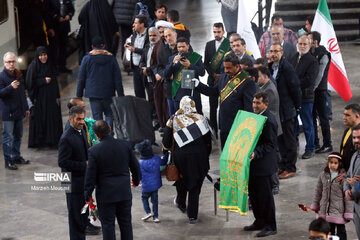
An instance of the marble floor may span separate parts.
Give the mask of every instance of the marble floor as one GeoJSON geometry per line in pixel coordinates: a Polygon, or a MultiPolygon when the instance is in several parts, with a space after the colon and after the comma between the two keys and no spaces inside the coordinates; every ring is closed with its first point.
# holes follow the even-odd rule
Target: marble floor
{"type": "MultiPolygon", "coordinates": [[[[34,184],[34,172],[48,172],[59,171],[57,164],[57,150],[36,150],[27,148],[28,132],[28,124],[26,122],[24,132],[22,148],[22,155],[27,159],[31,159],[31,164],[24,166],[20,166],[18,171],[10,171],[0,167],[0,239],[39,240],[68,239],[67,209],[64,193],[55,191],[47,192],[31,191],[30,186],[34,184]]],[[[214,216],[214,198],[213,185],[205,179],[200,198],[199,222],[193,225],[189,224],[186,215],[181,213],[173,204],[173,199],[175,195],[175,188],[163,176],[163,186],[159,191],[159,217],[162,223],[144,222],[140,220],[144,213],[141,200],[141,188],[133,188],[133,197],[132,218],[134,234],[134,239],[154,240],[171,239],[175,240],[188,239],[255,239],[255,233],[242,231],[243,226],[251,224],[254,219],[251,211],[247,216],[241,216],[236,213],[229,213],[229,221],[226,221],[224,210],[219,209],[214,216]]],[[[316,217],[313,213],[301,211],[296,205],[300,203],[310,205],[312,201],[318,175],[322,170],[326,161],[326,154],[320,154],[309,160],[298,159],[297,165],[298,169],[296,177],[280,181],[280,194],[275,196],[278,234],[267,239],[308,239],[308,224],[316,217]]],[[[181,1],[167,1],[168,9],[176,9],[180,12],[181,20],[190,30],[192,35],[191,42],[194,49],[200,53],[204,52],[205,42],[212,39],[212,23],[221,21],[220,6],[215,0],[185,0],[181,1]]],[[[331,124],[332,137],[334,149],[338,150],[343,130],[342,115],[343,109],[346,104],[359,102],[359,74],[357,70],[359,65],[358,54],[360,46],[355,43],[345,43],[340,44],[354,96],[349,102],[345,103],[337,94],[333,92],[333,120],[331,124]]],[[[62,89],[62,110],[64,122],[67,118],[66,102],[76,93],[76,77],[79,68],[75,66],[77,58],[75,53],[68,61],[74,70],[73,75],[60,77],[62,82],[66,82],[67,87],[62,89]]],[[[214,146],[211,156],[211,169],[209,174],[215,179],[219,176],[219,167],[220,145],[218,141],[214,146]]],[[[126,95],[133,95],[132,84],[132,77],[123,73],[123,82],[126,95]]],[[[350,222],[346,226],[349,240],[356,239],[354,223],[350,222]]],[[[209,114],[208,99],[202,96],[205,115],[209,114]]],[[[304,137],[301,133],[300,138],[299,156],[304,152],[304,137]]],[[[101,235],[96,236],[88,236],[87,239],[102,239],[101,235]]],[[[160,134],[156,132],[157,143],[161,143],[160,134]]],[[[160,154],[160,147],[154,147],[154,152],[160,154]]],[[[90,109],[87,103],[88,114],[90,117],[90,109]]],[[[119,231],[117,227],[117,236],[119,239],[119,231]]],[[[205,76],[202,81],[206,81],[205,76]]]]}

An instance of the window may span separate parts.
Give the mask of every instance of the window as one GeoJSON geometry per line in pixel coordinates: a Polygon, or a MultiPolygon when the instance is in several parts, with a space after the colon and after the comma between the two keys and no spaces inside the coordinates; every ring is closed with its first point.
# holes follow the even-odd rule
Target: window
{"type": "Polygon", "coordinates": [[[8,11],[7,0],[0,0],[0,24],[6,21],[7,21],[8,17],[8,11]]]}

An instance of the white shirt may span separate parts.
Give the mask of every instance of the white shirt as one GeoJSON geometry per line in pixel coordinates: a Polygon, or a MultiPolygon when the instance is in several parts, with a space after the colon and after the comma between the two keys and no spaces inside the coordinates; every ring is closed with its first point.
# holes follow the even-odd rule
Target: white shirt
{"type": "Polygon", "coordinates": [[[215,50],[217,51],[222,42],[223,42],[224,38],[223,36],[222,39],[219,41],[215,40],[215,50]]]}
{"type": "MultiPolygon", "coordinates": [[[[143,33],[140,36],[140,34],[136,32],[136,35],[134,43],[134,47],[136,48],[140,48],[140,49],[144,48],[144,46],[146,35],[146,28],[143,33]]],[[[135,66],[139,66],[140,61],[141,57],[141,54],[140,54],[133,52],[132,59],[132,61],[135,66]]]]}

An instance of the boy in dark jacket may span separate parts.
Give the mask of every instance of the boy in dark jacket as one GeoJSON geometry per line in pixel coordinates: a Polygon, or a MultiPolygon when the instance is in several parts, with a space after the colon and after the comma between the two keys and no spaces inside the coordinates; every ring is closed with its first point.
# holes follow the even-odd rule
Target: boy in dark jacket
{"type": "Polygon", "coordinates": [[[160,222],[158,215],[158,189],[162,186],[162,182],[160,172],[160,166],[166,164],[167,157],[161,158],[158,156],[153,154],[150,140],[147,139],[142,142],[135,145],[135,150],[140,153],[140,160],[139,162],[142,176],[141,180],[142,186],[142,200],[144,208],[146,215],[140,219],[146,222],[152,215],[153,217],[153,222],[158,223],[160,222]],[[153,216],[150,209],[148,200],[151,197],[153,216]]]}

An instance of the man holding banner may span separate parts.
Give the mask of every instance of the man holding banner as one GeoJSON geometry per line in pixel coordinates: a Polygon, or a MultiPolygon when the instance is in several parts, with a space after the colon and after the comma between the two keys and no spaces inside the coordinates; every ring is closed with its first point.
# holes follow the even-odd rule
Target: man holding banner
{"type": "Polygon", "coordinates": [[[195,90],[187,89],[181,87],[182,70],[185,69],[194,70],[195,74],[195,79],[205,75],[205,69],[203,63],[201,59],[201,55],[191,49],[190,48],[190,44],[187,38],[181,37],[177,39],[177,47],[178,53],[170,57],[167,65],[164,72],[166,78],[170,79],[172,75],[173,78],[172,83],[172,97],[175,103],[175,111],[179,110],[179,103],[183,96],[192,96],[195,103],[196,107],[198,113],[202,114],[202,107],[200,93],[195,90]]]}
{"type": "Polygon", "coordinates": [[[252,113],[252,101],[253,97],[256,92],[256,84],[248,74],[247,72],[241,70],[238,57],[235,54],[231,53],[224,57],[223,64],[225,73],[221,74],[220,81],[215,86],[211,87],[201,83],[198,79],[194,78],[196,90],[208,96],[219,96],[220,98],[219,123],[221,146],[223,148],[238,110],[244,110],[252,113]]]}
{"type": "MultiPolygon", "coordinates": [[[[224,27],[222,23],[214,23],[213,28],[214,40],[208,41],[206,44],[204,58],[204,65],[207,72],[209,76],[208,77],[207,83],[209,87],[213,87],[220,79],[221,75],[220,74],[220,67],[222,63],[225,53],[230,50],[230,44],[229,39],[224,37],[225,32],[224,27]]],[[[210,126],[214,129],[217,137],[217,118],[218,96],[209,96],[210,114],[210,126]]]]}
{"type": "Polygon", "coordinates": [[[276,234],[277,232],[275,213],[275,205],[272,190],[272,184],[271,175],[277,171],[277,123],[275,118],[268,109],[269,101],[267,93],[263,92],[259,92],[255,94],[253,101],[253,107],[254,113],[268,117],[263,127],[263,129],[254,151],[250,157],[250,171],[248,185],[249,198],[252,205],[255,220],[252,225],[244,227],[244,231],[251,231],[262,230],[256,234],[256,237],[264,237],[276,234]]]}

